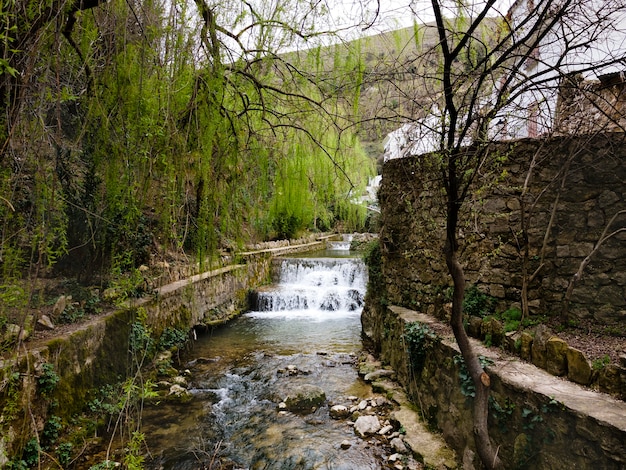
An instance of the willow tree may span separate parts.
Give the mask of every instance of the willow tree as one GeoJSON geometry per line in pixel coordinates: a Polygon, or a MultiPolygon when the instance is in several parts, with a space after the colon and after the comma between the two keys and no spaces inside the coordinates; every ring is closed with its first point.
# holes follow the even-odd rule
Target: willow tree
{"type": "Polygon", "coordinates": [[[442,211],[445,215],[445,261],[454,286],[450,323],[476,390],[473,411],[475,444],[481,461],[486,468],[502,468],[497,449],[489,437],[488,414],[490,379],[471,344],[463,326],[463,302],[466,284],[461,255],[460,228],[466,216],[464,205],[485,177],[495,167],[498,156],[490,152],[490,144],[495,141],[518,137],[538,137],[554,131],[555,110],[560,87],[567,86],[574,74],[601,74],[618,71],[624,52],[625,25],[621,19],[626,9],[623,1],[598,2],[583,0],[499,2],[495,0],[432,0],[424,3],[412,3],[416,24],[415,35],[421,54],[412,61],[399,64],[404,71],[410,70],[408,80],[417,85],[406,88],[405,101],[414,104],[415,114],[394,115],[408,123],[399,131],[403,141],[396,154],[422,154],[421,161],[430,168],[437,179],[436,185],[443,195],[442,211]]]}
{"type": "MultiPolygon", "coordinates": [[[[351,71],[330,74],[307,53],[287,55],[298,48],[310,48],[312,40],[328,33],[318,23],[328,11],[320,5],[294,0],[267,2],[208,2],[64,1],[41,6],[36,2],[16,0],[0,12],[3,46],[0,64],[0,107],[3,113],[0,207],[2,225],[0,256],[14,273],[32,266],[89,267],[82,274],[88,275],[95,265],[105,271],[112,257],[116,269],[132,269],[146,262],[155,244],[166,249],[195,251],[201,259],[247,240],[276,236],[274,216],[281,178],[291,178],[308,204],[318,205],[302,219],[298,230],[349,215],[354,188],[364,186],[372,166],[359,149],[343,115],[351,108],[358,91],[358,73],[353,80],[351,71]],[[292,167],[290,159],[317,166],[295,176],[277,170],[292,167]],[[328,84],[342,81],[343,87],[328,84]]],[[[298,205],[283,198],[281,204],[298,205]]]]}

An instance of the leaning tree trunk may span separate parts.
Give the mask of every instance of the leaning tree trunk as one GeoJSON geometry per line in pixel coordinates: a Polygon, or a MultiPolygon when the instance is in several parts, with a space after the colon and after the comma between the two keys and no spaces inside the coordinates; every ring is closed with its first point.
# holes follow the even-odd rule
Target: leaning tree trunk
{"type": "Polygon", "coordinates": [[[488,407],[490,388],[490,377],[484,370],[477,355],[473,349],[463,325],[463,309],[462,305],[465,291],[465,281],[464,272],[458,258],[457,224],[460,205],[454,191],[454,183],[450,188],[447,219],[445,253],[446,263],[454,285],[451,319],[450,323],[456,340],[469,373],[475,387],[475,392],[473,412],[473,429],[476,448],[483,465],[488,469],[499,469],[503,468],[497,452],[490,440],[488,426],[488,407]]]}

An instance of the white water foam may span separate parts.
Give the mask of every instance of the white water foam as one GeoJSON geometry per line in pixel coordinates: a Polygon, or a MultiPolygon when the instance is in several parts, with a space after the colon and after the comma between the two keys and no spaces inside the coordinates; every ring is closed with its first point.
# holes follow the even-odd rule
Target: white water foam
{"type": "Polygon", "coordinates": [[[301,259],[293,258],[282,260],[279,284],[272,290],[257,293],[257,311],[249,312],[249,316],[261,318],[311,319],[317,321],[323,321],[341,318],[359,316],[362,310],[367,278],[364,263],[358,258],[307,258],[301,259]]]}

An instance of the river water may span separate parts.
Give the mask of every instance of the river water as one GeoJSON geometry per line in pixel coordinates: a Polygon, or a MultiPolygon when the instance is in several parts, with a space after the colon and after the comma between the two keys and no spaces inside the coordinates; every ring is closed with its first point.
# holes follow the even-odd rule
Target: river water
{"type": "Polygon", "coordinates": [[[229,324],[197,338],[189,355],[183,361],[190,374],[191,401],[179,404],[165,403],[144,410],[143,427],[151,455],[145,468],[162,469],[238,468],[245,469],[332,469],[359,470],[380,468],[377,448],[358,438],[346,421],[330,419],[329,405],[371,396],[371,390],[358,376],[355,367],[356,356],[361,349],[360,318],[366,285],[366,271],[361,259],[345,255],[349,252],[343,249],[301,258],[282,259],[280,281],[258,293],[256,310],[247,313],[229,324]],[[326,392],[327,403],[312,414],[300,415],[278,411],[278,405],[292,386],[312,383],[326,392]],[[340,445],[346,440],[351,446],[343,450],[340,445]]]}

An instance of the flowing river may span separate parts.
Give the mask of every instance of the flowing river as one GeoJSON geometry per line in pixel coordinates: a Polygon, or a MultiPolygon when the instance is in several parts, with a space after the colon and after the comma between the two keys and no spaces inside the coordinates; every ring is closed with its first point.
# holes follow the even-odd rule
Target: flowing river
{"type": "Polygon", "coordinates": [[[146,468],[181,469],[226,468],[257,469],[380,469],[380,456],[376,447],[357,437],[347,421],[330,419],[328,405],[370,396],[372,391],[358,376],[354,365],[357,353],[361,350],[360,319],[366,285],[366,270],[360,258],[348,256],[344,246],[339,246],[340,250],[328,250],[318,257],[282,258],[279,283],[257,293],[256,311],[250,311],[229,324],[198,338],[184,363],[190,374],[191,401],[179,404],[165,403],[144,410],[143,429],[151,453],[146,468]],[[291,386],[304,384],[317,385],[325,391],[327,402],[313,413],[302,415],[279,411],[278,406],[291,386]]]}

